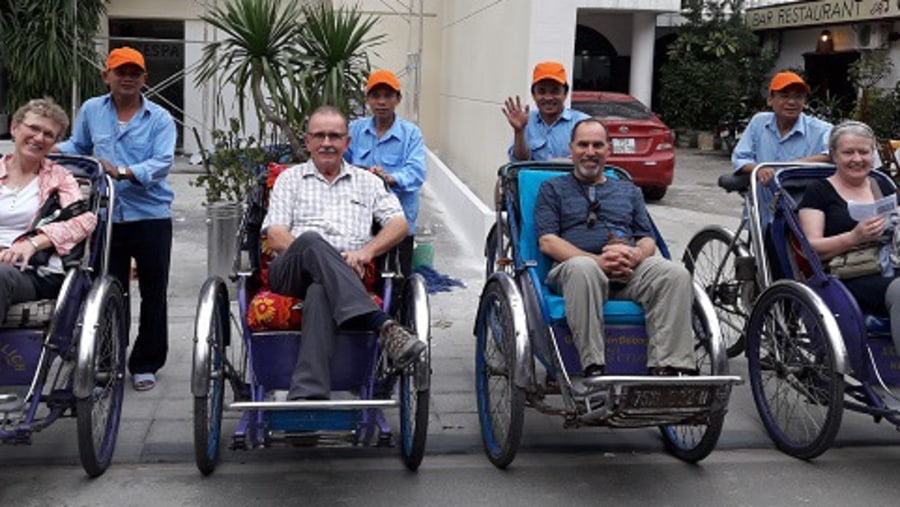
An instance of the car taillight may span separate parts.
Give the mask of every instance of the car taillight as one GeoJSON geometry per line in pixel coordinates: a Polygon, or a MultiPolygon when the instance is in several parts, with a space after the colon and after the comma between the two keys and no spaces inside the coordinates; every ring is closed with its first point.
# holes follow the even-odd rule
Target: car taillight
{"type": "Polygon", "coordinates": [[[663,151],[672,150],[673,148],[673,144],[669,142],[664,142],[657,145],[657,151],[663,151]]]}

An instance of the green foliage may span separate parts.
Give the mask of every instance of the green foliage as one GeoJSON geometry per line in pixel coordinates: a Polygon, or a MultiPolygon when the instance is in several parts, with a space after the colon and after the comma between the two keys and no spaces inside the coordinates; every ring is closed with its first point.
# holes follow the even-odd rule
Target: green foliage
{"type": "Polygon", "coordinates": [[[240,122],[233,117],[229,121],[229,131],[215,130],[212,134],[216,150],[208,155],[203,152],[205,172],[189,183],[193,186],[206,189],[206,204],[217,202],[242,202],[250,193],[256,184],[258,176],[265,173],[263,169],[270,162],[280,161],[285,155],[285,150],[267,149],[254,137],[242,138],[240,134],[240,122]]]}
{"type": "Polygon", "coordinates": [[[890,75],[893,70],[893,63],[890,57],[889,50],[867,50],[862,52],[860,58],[850,66],[849,73],[850,80],[857,86],[864,89],[872,89],[884,78],[890,75]]]}
{"type": "Polygon", "coordinates": [[[720,1],[708,0],[684,0],[682,14],[688,21],[677,29],[678,38],[670,47],[667,61],[660,71],[660,87],[661,117],[672,126],[713,131],[718,126],[749,117],[764,106],[764,98],[760,92],[764,78],[774,61],[774,54],[763,50],[759,40],[742,19],[743,0],[720,1]]]}
{"type": "Polygon", "coordinates": [[[93,95],[101,92],[103,86],[98,70],[93,64],[98,60],[92,39],[99,30],[101,17],[106,11],[107,0],[0,0],[0,58],[8,70],[9,90],[5,107],[10,113],[32,98],[47,96],[52,97],[67,110],[71,110],[71,94],[73,75],[78,82],[82,95],[93,95]]]}
{"type": "Polygon", "coordinates": [[[833,124],[837,124],[846,119],[845,112],[849,109],[847,98],[839,95],[835,95],[826,89],[824,95],[814,95],[807,104],[806,113],[833,124]]]}
{"type": "MultiPolygon", "coordinates": [[[[315,5],[307,5],[303,10],[304,22],[300,24],[298,43],[303,55],[298,64],[305,70],[303,91],[310,92],[302,98],[306,111],[312,111],[318,106],[328,104],[338,108],[348,115],[365,103],[365,86],[370,69],[370,65],[366,49],[375,47],[385,41],[385,34],[370,34],[378,20],[371,16],[365,16],[356,8],[335,10],[323,3],[315,5]]],[[[305,123],[295,126],[305,130],[305,123]]]]}
{"type": "Polygon", "coordinates": [[[900,98],[900,80],[893,89],[873,88],[867,91],[867,110],[866,119],[862,119],[860,102],[854,112],[854,117],[866,122],[873,130],[879,139],[895,139],[900,138],[900,107],[897,102],[900,98]]]}
{"type": "Polygon", "coordinates": [[[363,89],[370,68],[366,51],[383,41],[385,35],[369,35],[378,19],[360,14],[357,7],[336,9],[324,3],[300,6],[297,0],[282,2],[275,0],[232,0],[200,18],[225,33],[224,39],[205,46],[196,82],[201,85],[222,77],[219,86],[234,85],[239,108],[243,111],[247,98],[251,97],[262,124],[271,123],[285,136],[296,158],[303,159],[306,154],[301,140],[308,116],[318,105],[329,104],[349,113],[351,108],[364,102],[363,89]]]}
{"type": "Polygon", "coordinates": [[[849,77],[852,83],[861,90],[860,100],[856,104],[852,114],[855,119],[868,123],[880,138],[889,138],[895,129],[894,120],[897,112],[896,97],[896,84],[894,91],[876,87],[878,83],[891,74],[893,70],[893,64],[888,50],[863,51],[859,59],[850,66],[849,77]]]}

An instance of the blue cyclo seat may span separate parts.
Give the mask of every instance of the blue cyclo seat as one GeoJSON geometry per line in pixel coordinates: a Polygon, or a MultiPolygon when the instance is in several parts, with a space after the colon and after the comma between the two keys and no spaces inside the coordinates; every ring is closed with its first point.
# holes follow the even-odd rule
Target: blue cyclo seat
{"type": "MultiPolygon", "coordinates": [[[[534,209],[539,190],[543,181],[567,173],[551,170],[522,169],[518,173],[518,191],[522,225],[519,237],[519,251],[523,261],[536,263],[535,269],[536,279],[543,297],[545,317],[552,321],[565,319],[565,303],[563,297],[552,292],[544,282],[553,264],[553,260],[539,251],[534,214],[534,209]]],[[[644,313],[641,305],[629,300],[609,300],[604,305],[604,315],[606,324],[644,324],[644,313]]],[[[607,168],[607,176],[618,178],[614,171],[607,168]]]]}

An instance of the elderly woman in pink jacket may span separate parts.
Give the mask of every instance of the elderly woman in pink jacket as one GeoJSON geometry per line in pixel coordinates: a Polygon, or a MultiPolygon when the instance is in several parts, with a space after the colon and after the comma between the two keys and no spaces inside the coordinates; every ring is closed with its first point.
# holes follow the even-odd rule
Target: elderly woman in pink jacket
{"type": "Polygon", "coordinates": [[[0,322],[4,321],[11,304],[30,300],[56,297],[64,278],[64,269],[61,257],[67,254],[93,231],[97,222],[96,216],[89,212],[80,213],[65,220],[51,220],[43,216],[58,198],[58,208],[66,208],[83,197],[75,177],[65,168],[54,163],[46,157],[69,124],[68,117],[59,105],[47,98],[32,100],[16,111],[12,118],[11,130],[15,151],[0,158],[0,322]]]}

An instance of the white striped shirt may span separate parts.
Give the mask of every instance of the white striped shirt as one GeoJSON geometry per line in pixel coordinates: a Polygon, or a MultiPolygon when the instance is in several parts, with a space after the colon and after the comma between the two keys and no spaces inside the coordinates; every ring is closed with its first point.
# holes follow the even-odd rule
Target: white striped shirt
{"type": "Polygon", "coordinates": [[[398,197],[390,192],[381,178],[363,169],[344,162],[338,176],[330,183],[316,168],[311,160],[285,170],[277,179],[270,195],[268,211],[262,226],[263,230],[276,224],[288,228],[294,238],[307,231],[316,231],[339,251],[351,251],[361,249],[372,237],[371,231],[374,219],[382,226],[395,216],[404,216],[398,197]]]}

